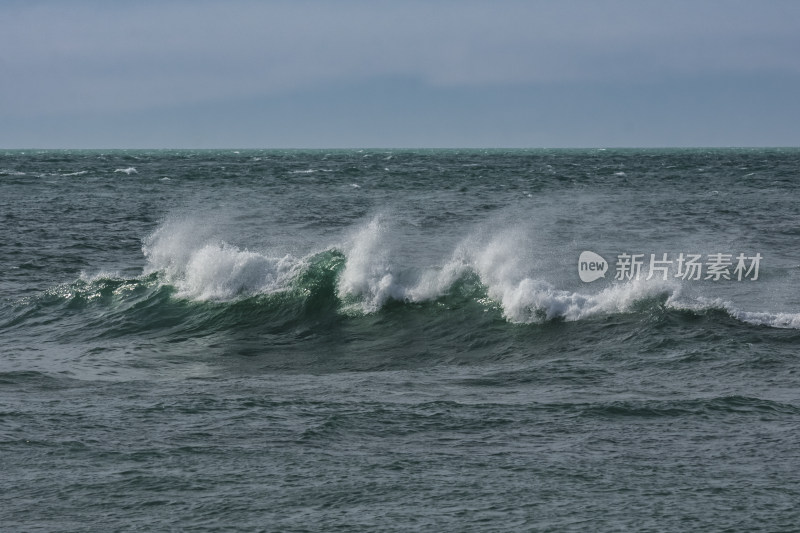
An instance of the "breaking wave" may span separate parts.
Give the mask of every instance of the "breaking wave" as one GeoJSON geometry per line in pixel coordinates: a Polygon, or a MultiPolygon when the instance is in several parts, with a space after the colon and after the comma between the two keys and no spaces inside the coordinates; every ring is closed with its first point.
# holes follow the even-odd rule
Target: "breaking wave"
{"type": "Polygon", "coordinates": [[[623,314],[648,314],[662,312],[699,317],[719,313],[742,323],[773,328],[800,329],[800,313],[745,311],[724,300],[684,296],[681,283],[652,280],[613,283],[594,293],[561,289],[530,270],[529,258],[521,252],[515,232],[469,237],[461,241],[438,266],[427,268],[401,268],[392,246],[390,228],[383,217],[377,217],[361,225],[344,238],[326,248],[301,256],[241,248],[207,232],[193,220],[168,220],[144,239],[142,248],[146,264],[140,277],[123,278],[114,273],[102,272],[47,291],[42,295],[19,303],[13,317],[0,326],[17,324],[37,315],[36,308],[58,306],[71,311],[97,306],[107,310],[98,316],[98,328],[109,321],[108,310],[122,322],[155,321],[165,308],[170,319],[191,322],[193,331],[202,330],[195,315],[197,304],[216,318],[203,318],[204,327],[239,327],[240,323],[284,325],[315,321],[323,315],[342,318],[373,315],[403,308],[408,312],[434,313],[438,320],[460,320],[459,310],[518,325],[581,321],[623,314]]]}
{"type": "Polygon", "coordinates": [[[163,224],[144,241],[143,250],[147,263],[144,275],[158,274],[160,281],[175,288],[177,297],[200,301],[228,301],[260,295],[268,295],[296,290],[298,280],[322,262],[328,265],[329,285],[335,289],[330,296],[338,301],[339,310],[348,313],[374,314],[392,302],[419,304],[446,299],[467,280],[474,280],[475,289],[471,295],[476,304],[499,309],[507,322],[518,324],[541,323],[554,320],[577,321],[596,316],[634,312],[649,301],[668,309],[701,313],[718,309],[741,322],[772,327],[800,329],[800,314],[744,311],[721,299],[682,298],[682,285],[676,281],[640,280],[612,284],[595,293],[586,293],[561,289],[530,272],[529,258],[520,253],[518,238],[513,232],[464,239],[438,268],[401,270],[394,259],[389,226],[384,217],[378,216],[360,226],[341,242],[303,257],[244,249],[198,232],[192,221],[171,221],[163,224]]]}

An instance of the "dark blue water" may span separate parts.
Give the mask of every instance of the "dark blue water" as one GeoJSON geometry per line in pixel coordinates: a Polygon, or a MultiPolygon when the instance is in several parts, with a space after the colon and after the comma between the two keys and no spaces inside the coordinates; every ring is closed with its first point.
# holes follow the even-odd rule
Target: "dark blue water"
{"type": "Polygon", "coordinates": [[[494,530],[789,531],[800,522],[800,373],[800,149],[697,150],[337,151],[14,151],[0,154],[0,525],[7,531],[140,531],[494,530]],[[590,250],[607,264],[598,280],[581,281],[579,255],[590,250]],[[641,270],[625,269],[625,257],[635,257],[641,270]]]}

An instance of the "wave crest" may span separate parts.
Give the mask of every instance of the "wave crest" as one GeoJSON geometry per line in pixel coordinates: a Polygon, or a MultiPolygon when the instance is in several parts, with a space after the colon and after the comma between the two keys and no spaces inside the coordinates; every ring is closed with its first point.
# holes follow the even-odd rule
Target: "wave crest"
{"type": "Polygon", "coordinates": [[[244,295],[267,294],[286,289],[303,262],[289,255],[281,257],[272,257],[237,247],[216,239],[211,239],[201,231],[196,230],[191,222],[170,222],[160,227],[144,241],[143,250],[147,263],[145,274],[161,272],[166,282],[175,286],[179,297],[200,300],[228,300],[244,295]]]}
{"type": "Polygon", "coordinates": [[[311,306],[316,300],[345,313],[376,313],[392,301],[416,304],[446,300],[469,278],[476,279],[479,286],[468,297],[477,305],[499,307],[505,320],[519,324],[541,323],[555,320],[578,321],[597,316],[636,312],[653,305],[700,314],[713,309],[721,310],[736,320],[755,325],[800,329],[800,314],[742,311],[729,302],[699,298],[681,298],[682,285],[678,281],[638,280],[612,284],[593,294],[562,289],[536,275],[537,259],[524,251],[531,248],[520,246],[520,235],[511,230],[482,238],[473,236],[462,241],[440,267],[409,271],[400,270],[392,255],[391,231],[383,217],[376,217],[356,230],[343,244],[300,258],[289,255],[271,255],[234,246],[214,236],[192,221],[173,221],[163,224],[144,241],[143,250],[147,263],[144,275],[157,273],[165,283],[174,286],[178,297],[200,301],[226,301],[287,291],[301,291],[311,306]]]}
{"type": "Polygon", "coordinates": [[[339,297],[350,302],[351,307],[357,307],[366,312],[374,312],[381,308],[389,299],[402,300],[406,297],[406,289],[396,281],[391,269],[389,258],[389,248],[385,243],[386,228],[381,218],[376,217],[354,235],[346,247],[346,264],[339,278],[337,289],[339,297]]]}

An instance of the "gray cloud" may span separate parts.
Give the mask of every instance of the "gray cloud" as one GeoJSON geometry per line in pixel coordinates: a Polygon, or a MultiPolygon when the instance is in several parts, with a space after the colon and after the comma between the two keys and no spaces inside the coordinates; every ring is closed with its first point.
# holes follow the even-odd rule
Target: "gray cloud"
{"type": "Polygon", "coordinates": [[[727,1],[669,2],[628,1],[504,2],[256,2],[235,0],[223,2],[49,2],[13,3],[0,9],[0,67],[4,73],[0,88],[0,116],[27,116],[146,109],[289,93],[329,84],[354,84],[380,78],[407,78],[435,87],[455,87],[557,83],[651,82],[678,76],[771,72],[800,74],[800,3],[775,1],[767,3],[727,1]]]}

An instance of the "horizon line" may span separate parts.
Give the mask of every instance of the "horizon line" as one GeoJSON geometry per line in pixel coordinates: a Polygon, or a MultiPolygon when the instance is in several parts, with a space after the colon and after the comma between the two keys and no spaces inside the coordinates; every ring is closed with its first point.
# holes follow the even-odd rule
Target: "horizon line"
{"type": "Polygon", "coordinates": [[[449,147],[445,146],[439,147],[386,146],[306,147],[240,147],[230,146],[197,148],[197,147],[65,147],[0,147],[0,151],[64,151],[75,150],[98,151],[104,150],[111,151],[168,151],[172,150],[195,151],[218,151],[227,150],[236,151],[240,150],[251,151],[259,150],[264,151],[316,151],[335,150],[339,151],[360,150],[432,151],[459,150],[488,150],[492,151],[513,150],[679,150],[683,149],[692,150],[723,150],[786,149],[800,149],[800,145],[704,145],[691,146],[685,145],[677,145],[671,146],[533,146],[523,147],[517,146],[497,147],[475,146],[449,147]]]}

